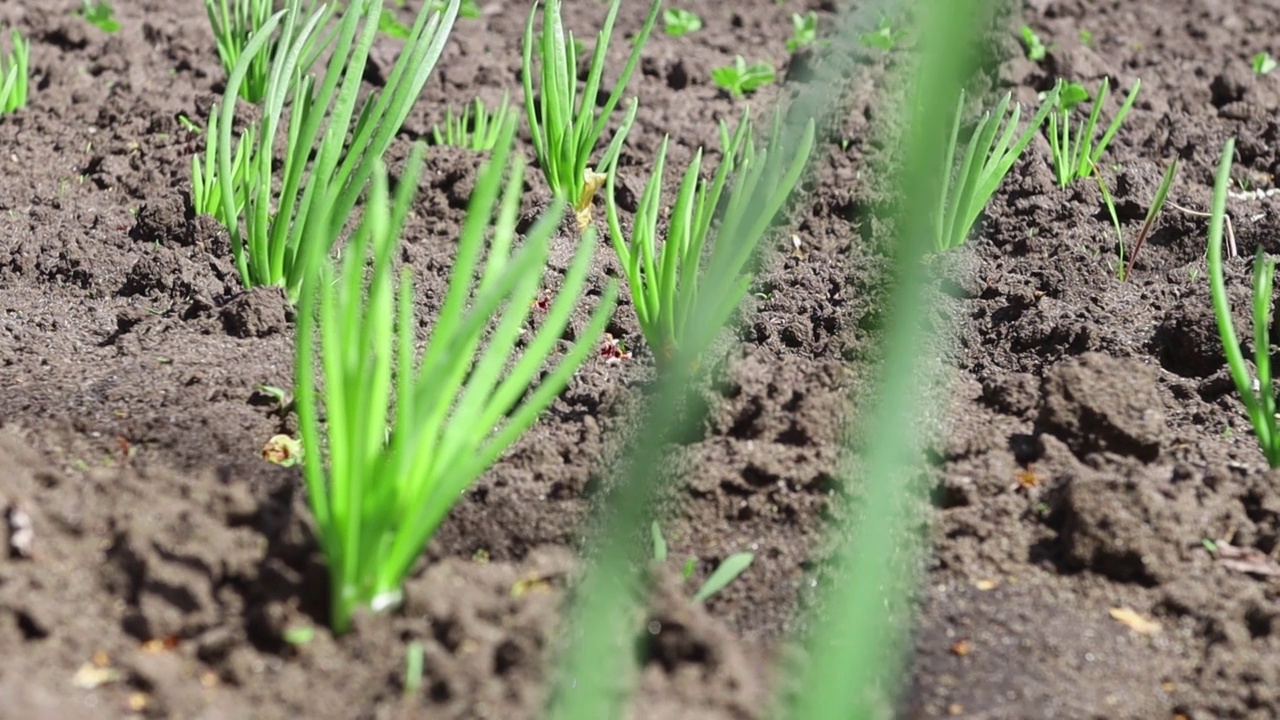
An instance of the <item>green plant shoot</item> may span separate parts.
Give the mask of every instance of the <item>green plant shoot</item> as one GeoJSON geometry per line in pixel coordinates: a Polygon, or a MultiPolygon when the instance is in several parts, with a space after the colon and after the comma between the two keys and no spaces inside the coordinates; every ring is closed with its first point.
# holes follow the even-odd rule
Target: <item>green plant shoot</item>
{"type": "Polygon", "coordinates": [[[1277,62],[1269,53],[1264,51],[1256,54],[1252,59],[1251,66],[1255,74],[1264,75],[1271,73],[1277,67],[1277,62]]]}
{"type": "MultiPolygon", "coordinates": [[[[734,553],[720,563],[693,596],[693,602],[704,602],[721,591],[741,575],[754,562],[754,554],[749,552],[734,553]]],[[[659,563],[665,563],[668,558],[668,547],[658,522],[654,520],[650,529],[653,559],[659,563]]],[[[682,579],[686,581],[691,577],[696,567],[696,558],[689,557],[681,571],[682,579]]]]}
{"type": "MultiPolygon", "coordinates": [[[[243,53],[251,35],[262,27],[272,14],[273,4],[271,0],[203,0],[216,42],[218,55],[226,71],[230,73],[243,53]]],[[[250,63],[240,90],[240,97],[253,104],[261,101],[266,91],[270,57],[270,53],[262,53],[255,56],[250,63]]]]}
{"type": "Polygon", "coordinates": [[[679,37],[700,30],[703,26],[703,22],[700,16],[691,11],[675,8],[668,8],[663,11],[663,22],[664,32],[670,37],[679,37]]]}
{"type": "Polygon", "coordinates": [[[447,109],[443,124],[434,126],[432,130],[432,140],[435,145],[445,145],[470,149],[479,152],[491,150],[497,141],[499,134],[512,114],[510,106],[509,94],[504,93],[501,103],[496,110],[489,112],[485,107],[482,100],[477,98],[465,107],[461,113],[455,115],[452,107],[447,109]]]}
{"type": "Polygon", "coordinates": [[[1112,195],[1101,173],[1094,173],[1106,209],[1112,222],[1117,241],[1118,271],[1119,279],[1124,282],[1126,265],[1125,258],[1125,250],[1122,225],[1118,215],[1112,195]]]}
{"type": "Polygon", "coordinates": [[[891,20],[886,16],[881,16],[876,29],[872,31],[864,33],[859,36],[859,43],[865,47],[887,51],[891,50],[907,35],[905,30],[894,30],[891,20]]]}
{"type": "Polygon", "coordinates": [[[1120,279],[1124,281],[1130,277],[1137,255],[1154,226],[1167,201],[1168,195],[1176,176],[1178,165],[1178,158],[1175,156],[1165,173],[1149,208],[1127,264],[1120,279]]]}
{"type": "Polygon", "coordinates": [[[792,13],[792,35],[787,41],[786,46],[788,53],[793,53],[802,48],[813,45],[817,40],[817,28],[818,18],[816,12],[810,11],[804,14],[798,13],[792,13]]]}
{"type": "Polygon", "coordinates": [[[1256,384],[1249,371],[1236,335],[1223,272],[1222,241],[1226,199],[1230,183],[1230,174],[1235,143],[1229,138],[1224,148],[1216,175],[1209,222],[1208,272],[1212,305],[1230,373],[1269,466],[1280,467],[1280,434],[1277,430],[1276,403],[1270,360],[1270,322],[1275,261],[1265,255],[1262,246],[1258,247],[1253,269],[1253,328],[1254,362],[1257,378],[1256,384]]]}
{"type": "Polygon", "coordinates": [[[714,84],[727,92],[735,98],[740,98],[766,84],[773,82],[777,76],[772,64],[762,61],[748,65],[742,55],[736,55],[733,64],[716,68],[711,71],[711,78],[714,84]]]}
{"type": "Polygon", "coordinates": [[[706,601],[721,591],[741,575],[754,562],[754,554],[749,552],[743,552],[731,555],[721,562],[703,584],[695,593],[693,597],[694,602],[701,603],[706,601]]]}
{"type": "Polygon", "coordinates": [[[81,8],[77,13],[86,21],[104,32],[111,34],[117,32],[121,29],[121,25],[114,16],[114,10],[111,4],[105,0],[94,2],[90,0],[82,0],[81,8]]]}
{"type": "Polygon", "coordinates": [[[415,365],[414,293],[411,272],[403,269],[397,286],[394,269],[401,229],[414,196],[424,148],[417,145],[391,203],[384,173],[375,172],[363,217],[336,271],[328,256],[313,252],[300,301],[296,352],[298,413],[308,495],[331,580],[331,622],[336,633],[347,630],[356,609],[386,610],[401,603],[403,582],[425,545],[462,493],[527,429],[556,397],[595,347],[612,312],[617,291],[611,284],[573,345],[557,363],[551,358],[585,290],[595,240],[592,231],[583,234],[556,299],[538,321],[531,318],[542,285],[549,244],[563,213],[561,204],[538,220],[515,249],[523,179],[522,165],[516,160],[505,183],[515,123],[508,124],[471,197],[445,299],[420,361],[415,365]],[[323,378],[322,391],[314,385],[317,374],[323,378]]]}
{"type": "Polygon", "coordinates": [[[1030,60],[1034,62],[1039,62],[1045,59],[1049,50],[1035,31],[1029,25],[1023,25],[1020,32],[1026,56],[1030,60]]]}
{"type": "Polygon", "coordinates": [[[26,106],[29,92],[29,43],[17,29],[11,32],[12,50],[0,59],[0,115],[7,114],[26,106]]]}
{"type": "Polygon", "coordinates": [[[522,77],[526,112],[537,160],[553,194],[572,205],[580,229],[584,229],[591,223],[591,204],[604,179],[601,169],[608,167],[621,150],[623,140],[635,118],[637,100],[633,98],[618,130],[595,169],[590,168],[590,158],[628,84],[661,8],[661,0],[653,0],[644,24],[634,39],[631,53],[610,94],[598,110],[599,96],[608,47],[621,0],[614,0],[597,36],[586,84],[578,96],[577,54],[572,33],[565,30],[561,15],[561,0],[543,0],[541,30],[535,37],[534,24],[540,3],[535,2],[528,19],[523,40],[523,60],[522,77]],[[535,92],[534,52],[535,40],[541,51],[535,92]]]}
{"type": "MultiPolygon", "coordinates": [[[[1021,136],[1015,137],[1021,112],[1021,104],[1014,103],[1010,112],[1011,94],[1005,95],[994,112],[984,113],[965,147],[965,152],[959,168],[942,183],[935,226],[935,249],[940,252],[963,244],[989,201],[1037,133],[1054,106],[1060,87],[1056,86],[1045,98],[1041,107],[1021,136]]],[[[963,91],[959,99],[948,143],[944,170],[951,171],[955,162],[964,98],[963,91]]]]}
{"type": "Polygon", "coordinates": [[[772,219],[793,189],[811,150],[814,136],[812,124],[773,193],[765,198],[755,197],[766,153],[756,154],[746,110],[732,136],[722,122],[720,130],[723,152],[721,163],[710,183],[700,177],[702,150],[698,151],[684,174],[673,206],[663,206],[661,195],[667,145],[666,137],[659,149],[654,171],[647,183],[634,218],[629,241],[624,234],[614,198],[616,163],[609,169],[606,196],[611,241],[626,275],[639,324],[654,355],[659,375],[666,375],[674,361],[697,365],[690,319],[701,301],[699,279],[703,254],[711,235],[713,221],[724,190],[729,187],[725,219],[716,236],[728,241],[713,243],[712,254],[722,254],[735,280],[732,290],[718,299],[717,320],[724,323],[745,294],[752,277],[744,271],[768,225],[762,222],[748,228],[736,227],[744,203],[764,202],[762,217],[772,219]],[[658,248],[659,218],[668,217],[665,241],[658,248]]]}
{"type": "Polygon", "coordinates": [[[1110,125],[1095,146],[1095,133],[1101,109],[1109,89],[1109,78],[1103,78],[1087,120],[1078,125],[1073,139],[1071,127],[1071,114],[1075,106],[1087,98],[1087,94],[1079,84],[1071,83],[1063,86],[1057,98],[1058,108],[1050,114],[1048,131],[1052,160],[1056,178],[1060,186],[1065,187],[1074,180],[1090,176],[1095,170],[1098,161],[1119,129],[1134,103],[1141,86],[1141,80],[1137,80],[1110,125]]]}
{"type": "Polygon", "coordinates": [[[215,106],[217,137],[216,168],[203,167],[204,178],[215,172],[220,188],[220,221],[228,230],[237,267],[246,286],[282,285],[294,301],[303,283],[304,252],[328,253],[336,245],[346,220],[364,191],[374,170],[402,125],[440,55],[456,16],[459,0],[452,0],[443,14],[424,8],[411,28],[411,34],[381,90],[369,95],[356,113],[361,82],[382,12],[382,0],[351,0],[336,28],[316,39],[328,11],[323,8],[304,16],[300,0],[290,0],[286,9],[272,16],[247,44],[230,76],[221,106],[215,106]],[[234,143],[232,137],[236,96],[253,62],[272,39],[278,44],[271,60],[261,116],[234,143]],[[332,52],[321,81],[304,72],[307,59],[323,51],[332,52]],[[282,166],[276,158],[276,144],[282,135],[286,141],[282,166]],[[314,225],[309,218],[321,213],[332,220],[328,225],[314,225]],[[244,149],[244,171],[238,179],[235,159],[244,149]],[[335,202],[332,213],[318,203],[335,202]]]}
{"type": "MultiPolygon", "coordinates": [[[[222,184],[216,170],[217,166],[219,133],[217,131],[218,117],[216,112],[210,116],[206,133],[206,144],[203,162],[199,155],[191,157],[191,199],[192,209],[197,215],[204,214],[218,218],[223,217],[222,198],[222,184]]],[[[237,147],[232,162],[232,186],[236,198],[234,208],[228,209],[228,214],[238,217],[244,207],[247,181],[246,149],[252,145],[252,131],[250,127],[237,147]]]]}

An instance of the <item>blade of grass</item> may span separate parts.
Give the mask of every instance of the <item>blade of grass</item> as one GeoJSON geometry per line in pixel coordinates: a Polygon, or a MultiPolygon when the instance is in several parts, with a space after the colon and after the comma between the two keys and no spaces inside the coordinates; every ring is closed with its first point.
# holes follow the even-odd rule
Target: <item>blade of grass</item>
{"type": "Polygon", "coordinates": [[[1175,156],[1166,171],[1149,208],[1142,227],[1135,243],[1122,279],[1127,280],[1131,275],[1136,258],[1146,239],[1167,202],[1168,196],[1176,175],[1179,157],[1175,156]]]}

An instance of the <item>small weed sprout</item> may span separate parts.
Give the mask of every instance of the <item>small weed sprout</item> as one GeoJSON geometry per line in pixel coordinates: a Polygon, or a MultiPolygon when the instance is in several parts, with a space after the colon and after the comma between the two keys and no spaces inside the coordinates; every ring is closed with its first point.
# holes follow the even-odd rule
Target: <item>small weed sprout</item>
{"type": "Polygon", "coordinates": [[[713,69],[711,73],[711,78],[714,84],[727,92],[735,98],[739,98],[766,84],[773,82],[777,76],[775,70],[771,63],[761,61],[748,65],[743,56],[737,54],[733,64],[713,69]]]}
{"type": "MultiPolygon", "coordinates": [[[[477,3],[477,0],[461,0],[458,10],[458,17],[465,19],[476,19],[481,17],[483,13],[477,3]]],[[[448,6],[448,0],[431,0],[431,5],[435,11],[443,13],[448,6]]],[[[403,6],[405,0],[399,0],[398,5],[403,6]]]]}
{"type": "Polygon", "coordinates": [[[881,16],[876,29],[859,35],[859,41],[864,47],[886,51],[892,50],[906,35],[906,31],[901,30],[895,31],[890,20],[887,16],[881,16]]]}
{"type": "MultiPolygon", "coordinates": [[[[261,29],[273,13],[273,2],[269,0],[204,0],[205,9],[215,37],[218,55],[228,75],[243,54],[251,35],[261,29]]],[[[266,91],[271,52],[265,52],[255,56],[250,63],[240,90],[240,97],[253,104],[260,103],[266,91]]]]}
{"type": "Polygon", "coordinates": [[[1052,110],[1061,87],[1057,86],[1042,101],[1040,109],[1020,136],[1015,137],[1022,107],[1015,103],[1010,111],[1011,94],[1005,95],[994,112],[986,112],[979,121],[966,146],[959,168],[954,171],[964,99],[964,93],[960,95],[943,166],[948,175],[942,186],[935,223],[935,249],[940,252],[963,244],[986,206],[1013,166],[1022,155],[1052,110]]]}
{"type": "Polygon", "coordinates": [[[623,140],[635,118],[638,100],[631,100],[620,126],[595,169],[590,168],[590,159],[639,61],[641,53],[661,9],[661,0],[653,0],[643,26],[635,37],[629,58],[602,107],[598,108],[607,51],[621,0],[613,0],[602,28],[598,33],[585,86],[579,96],[577,56],[573,35],[565,29],[561,15],[561,0],[542,0],[542,22],[539,34],[533,31],[540,3],[535,3],[529,15],[524,35],[522,77],[526,114],[538,163],[554,195],[572,204],[579,228],[584,230],[591,222],[591,204],[604,179],[602,172],[620,152],[623,140]],[[534,44],[541,50],[535,89],[534,44]]]}
{"type": "Polygon", "coordinates": [[[1251,64],[1254,73],[1260,75],[1265,75],[1270,73],[1277,67],[1277,62],[1269,53],[1264,51],[1256,54],[1253,58],[1251,64]]]}
{"type": "Polygon", "coordinates": [[[121,24],[115,19],[114,10],[111,4],[105,0],[94,2],[90,0],[82,0],[82,5],[77,14],[87,22],[104,32],[111,34],[118,32],[121,28],[121,24]]]}
{"type": "Polygon", "coordinates": [[[206,142],[217,146],[205,153],[217,162],[193,166],[193,199],[207,208],[216,207],[218,220],[228,230],[236,266],[246,287],[281,285],[293,301],[302,287],[306,253],[327,254],[335,247],[350,215],[439,58],[455,18],[459,0],[451,0],[444,15],[424,6],[383,88],[367,96],[357,109],[359,90],[382,10],[382,0],[350,0],[337,27],[317,36],[328,12],[323,8],[304,15],[302,0],[290,0],[286,9],[274,14],[247,44],[228,80],[222,104],[214,107],[206,142]],[[275,42],[261,116],[233,142],[232,128],[237,94],[257,55],[266,52],[268,42],[275,42]],[[303,71],[307,58],[332,50],[322,81],[303,71]],[[285,139],[283,164],[276,158],[278,140],[285,139]],[[207,189],[211,182],[220,185],[217,199],[207,189]]]}
{"type": "Polygon", "coordinates": [[[1036,32],[1029,25],[1023,25],[1020,32],[1027,58],[1034,62],[1040,62],[1046,58],[1048,50],[1036,32]]]}
{"type": "Polygon", "coordinates": [[[1110,86],[1108,78],[1102,80],[1089,117],[1078,125],[1073,138],[1071,118],[1072,113],[1079,104],[1088,100],[1088,92],[1078,83],[1063,84],[1057,97],[1057,110],[1049,115],[1048,131],[1054,172],[1060,186],[1065,187],[1075,180],[1088,177],[1094,173],[1098,162],[1134,104],[1141,86],[1141,80],[1136,81],[1117,114],[1101,138],[1095,142],[1095,135],[1100,112],[1110,86]]]}
{"type": "Polygon", "coordinates": [[[700,16],[691,11],[675,8],[669,8],[663,11],[663,22],[664,32],[670,37],[680,37],[700,30],[703,26],[703,22],[700,16]]]}
{"type": "Polygon", "coordinates": [[[502,128],[513,115],[510,105],[509,94],[505,93],[497,109],[491,112],[486,109],[481,99],[477,98],[466,106],[461,113],[455,114],[453,108],[447,108],[443,124],[434,126],[432,130],[432,140],[434,144],[465,148],[479,152],[490,151],[497,141],[502,128]]]}
{"type": "Polygon", "coordinates": [[[1235,140],[1230,138],[1224,147],[1215,180],[1209,223],[1208,272],[1211,298],[1217,325],[1232,380],[1243,403],[1269,467],[1280,467],[1280,432],[1277,427],[1276,402],[1271,365],[1271,345],[1270,328],[1275,260],[1266,256],[1261,245],[1257,248],[1253,273],[1253,340],[1256,381],[1251,377],[1236,334],[1223,273],[1222,240],[1226,205],[1235,140]]]}
{"type": "Polygon", "coordinates": [[[787,52],[793,53],[802,48],[813,45],[817,40],[817,30],[818,16],[813,10],[803,14],[799,13],[792,13],[792,34],[786,43],[787,52]]]}
{"type": "MultiPolygon", "coordinates": [[[[692,598],[694,602],[703,603],[721,591],[739,577],[754,562],[754,554],[749,552],[734,553],[720,563],[698,590],[694,594],[692,598]]],[[[668,558],[668,549],[659,524],[655,521],[651,526],[651,535],[653,546],[653,559],[659,563],[665,563],[668,558]]],[[[696,569],[697,558],[689,557],[683,565],[681,572],[682,580],[688,581],[696,569]]]]}

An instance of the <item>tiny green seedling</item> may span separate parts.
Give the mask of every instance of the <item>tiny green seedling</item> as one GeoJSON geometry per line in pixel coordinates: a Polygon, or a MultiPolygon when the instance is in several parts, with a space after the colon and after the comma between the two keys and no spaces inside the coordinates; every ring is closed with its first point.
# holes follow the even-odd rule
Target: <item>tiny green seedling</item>
{"type": "Polygon", "coordinates": [[[702,18],[694,12],[676,8],[668,8],[663,11],[663,22],[664,32],[670,37],[680,37],[700,30],[703,26],[702,18]]]}
{"type": "MultiPolygon", "coordinates": [[[[1271,365],[1271,334],[1272,292],[1276,260],[1266,255],[1260,243],[1257,249],[1253,269],[1252,317],[1255,379],[1250,373],[1237,338],[1223,272],[1222,239],[1231,168],[1235,147],[1235,139],[1229,139],[1224,147],[1216,176],[1210,211],[1209,229],[1208,270],[1211,298],[1216,321],[1231,377],[1245,408],[1261,449],[1270,467],[1280,467],[1280,430],[1276,413],[1277,409],[1271,365]]],[[[1224,429],[1224,436],[1229,436],[1230,427],[1224,429]]]]}
{"type": "Polygon", "coordinates": [[[1078,34],[1078,38],[1081,44],[1087,47],[1092,47],[1094,35],[1090,30],[1081,30],[1078,34]]]}
{"type": "Polygon", "coordinates": [[[393,13],[384,11],[379,18],[378,31],[388,37],[404,40],[410,36],[411,28],[407,25],[399,20],[393,13]]]}
{"type": "Polygon", "coordinates": [[[10,113],[27,105],[29,90],[29,43],[18,30],[13,30],[11,35],[12,45],[11,51],[0,59],[0,115],[10,113]]]}
{"type": "MultiPolygon", "coordinates": [[[[1175,156],[1165,173],[1149,208],[1140,231],[1128,260],[1120,275],[1120,280],[1125,281],[1131,277],[1132,272],[1137,255],[1153,228],[1168,199],[1168,195],[1176,176],[1179,159],[1175,156]]],[[[1121,252],[1120,261],[1124,263],[1123,248],[1123,241],[1121,241],[1121,252]]]]}
{"type": "Polygon", "coordinates": [[[502,128],[513,114],[510,105],[509,95],[505,93],[497,109],[491,112],[486,109],[481,99],[477,98],[465,107],[461,113],[455,115],[453,108],[447,108],[443,124],[434,126],[432,130],[432,139],[434,144],[465,148],[480,152],[490,151],[497,141],[502,128]]]}
{"type": "Polygon", "coordinates": [[[1254,72],[1259,75],[1265,75],[1270,73],[1277,67],[1277,62],[1269,53],[1264,51],[1256,54],[1252,60],[1251,66],[1254,72]]]}
{"type": "Polygon", "coordinates": [[[1077,106],[1088,100],[1088,93],[1079,83],[1068,83],[1062,86],[1057,98],[1057,109],[1049,115],[1048,133],[1054,172],[1060,186],[1065,187],[1075,180],[1088,177],[1094,173],[1098,162],[1133,106],[1141,86],[1141,80],[1137,80],[1112,122],[1101,138],[1095,142],[1095,134],[1101,109],[1110,87],[1109,78],[1104,78],[1094,101],[1092,111],[1086,120],[1077,125],[1074,138],[1072,134],[1071,114],[1077,106]]]}
{"type": "Polygon", "coordinates": [[[864,47],[888,51],[893,49],[906,35],[906,30],[895,31],[890,20],[887,16],[881,16],[876,29],[859,35],[859,41],[864,47]]]}
{"type": "Polygon", "coordinates": [[[424,674],[425,647],[420,640],[413,640],[406,646],[405,674],[403,683],[404,695],[406,701],[414,697],[422,689],[424,674]]]}
{"type": "MultiPolygon", "coordinates": [[[[753,562],[755,554],[748,552],[732,554],[718,565],[707,579],[694,594],[692,598],[695,603],[702,603],[721,591],[739,577],[753,562]]],[[[659,563],[665,563],[668,558],[668,549],[659,524],[655,521],[651,526],[651,534],[653,545],[653,558],[659,563]]],[[[688,582],[696,570],[697,558],[690,556],[683,565],[681,573],[682,581],[688,582]]]]}
{"type": "Polygon", "coordinates": [[[732,554],[719,564],[703,584],[695,593],[693,597],[693,602],[702,603],[721,591],[741,575],[752,563],[755,554],[748,552],[732,554]]]}
{"type": "Polygon", "coordinates": [[[1044,44],[1036,32],[1029,25],[1023,25],[1021,29],[1021,36],[1027,58],[1032,61],[1037,62],[1044,60],[1047,55],[1048,49],[1044,44]]]}
{"type": "Polygon", "coordinates": [[[772,64],[762,61],[748,65],[743,56],[737,54],[733,64],[713,69],[711,73],[711,79],[715,85],[728,92],[734,97],[741,97],[776,79],[776,73],[772,64]]]}
{"type": "Polygon", "coordinates": [[[182,128],[191,134],[198,135],[202,134],[203,129],[196,124],[185,114],[179,114],[177,117],[177,121],[182,128]]]}
{"type": "Polygon", "coordinates": [[[315,627],[311,625],[295,625],[285,629],[283,633],[283,638],[289,645],[299,646],[307,644],[314,639],[316,632],[315,627]]]}
{"type": "Polygon", "coordinates": [[[817,39],[817,32],[818,16],[813,10],[803,14],[799,13],[792,13],[792,34],[786,43],[787,52],[793,53],[802,48],[813,45],[817,39]]]}
{"type": "Polygon", "coordinates": [[[639,100],[631,100],[617,132],[594,169],[590,165],[590,159],[626,88],[661,9],[661,0],[653,0],[644,24],[634,39],[628,60],[602,107],[598,107],[607,52],[621,0],[614,0],[598,33],[585,86],[579,95],[577,57],[573,35],[565,29],[561,14],[561,0],[542,0],[542,25],[536,36],[534,30],[540,3],[535,2],[529,15],[523,39],[522,77],[526,114],[537,160],[553,194],[572,205],[580,230],[585,230],[592,220],[591,205],[597,191],[604,181],[602,170],[620,153],[623,139],[635,119],[639,100]],[[541,48],[538,73],[534,68],[534,47],[541,48]]]}
{"type": "MultiPolygon", "coordinates": [[[[481,17],[483,13],[476,0],[461,0],[458,10],[458,17],[466,19],[476,19],[481,17]]],[[[434,10],[438,12],[444,12],[448,4],[447,0],[432,0],[431,4],[434,10]]],[[[397,5],[404,6],[404,0],[398,0],[397,5]]]]}
{"type": "Polygon", "coordinates": [[[1119,279],[1123,282],[1125,278],[1125,250],[1122,226],[1110,191],[1101,173],[1094,173],[1106,209],[1112,222],[1113,228],[1116,235],[1118,260],[1117,268],[1119,279]]]}
{"type": "Polygon", "coordinates": [[[78,13],[83,19],[106,33],[115,33],[121,29],[121,24],[115,19],[112,5],[105,0],[94,2],[90,0],[82,0],[82,6],[78,13]]]}
{"type": "Polygon", "coordinates": [[[1053,109],[1062,86],[1059,82],[1043,99],[1041,107],[1021,136],[1015,138],[1022,107],[1015,103],[1010,109],[1011,95],[1006,93],[996,110],[983,115],[968,142],[958,171],[952,172],[956,159],[964,97],[963,92],[958,102],[943,169],[946,178],[942,184],[935,227],[935,249],[940,252],[959,246],[965,242],[982,212],[1013,166],[1022,155],[1053,109]]]}

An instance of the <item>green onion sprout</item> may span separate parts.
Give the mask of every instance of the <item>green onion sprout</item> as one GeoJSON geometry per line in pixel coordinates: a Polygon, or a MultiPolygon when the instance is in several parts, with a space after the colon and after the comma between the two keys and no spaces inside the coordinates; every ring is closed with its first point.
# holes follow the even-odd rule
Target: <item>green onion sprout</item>
{"type": "Polygon", "coordinates": [[[1050,114],[1048,133],[1055,176],[1060,186],[1065,187],[1074,180],[1088,177],[1093,173],[1100,158],[1119,129],[1134,103],[1141,87],[1141,80],[1137,80],[1110,125],[1095,146],[1095,133],[1101,109],[1109,90],[1109,78],[1104,78],[1096,95],[1090,115],[1077,126],[1073,140],[1071,126],[1071,113],[1078,104],[1088,99],[1088,94],[1079,84],[1071,83],[1059,86],[1056,111],[1050,114]]]}
{"type": "MultiPolygon", "coordinates": [[[[204,0],[207,15],[215,37],[218,55],[226,71],[230,73],[243,53],[251,35],[263,27],[272,14],[274,3],[270,0],[204,0]]],[[[269,54],[264,53],[255,56],[251,61],[243,83],[240,88],[240,97],[253,104],[261,101],[266,91],[270,58],[269,54]]]]}
{"type": "Polygon", "coordinates": [[[9,113],[26,106],[28,100],[29,84],[29,41],[25,39],[16,28],[11,34],[12,50],[0,59],[0,115],[9,113]]]}
{"type": "Polygon", "coordinates": [[[599,109],[599,96],[608,47],[621,0],[614,0],[597,36],[586,83],[579,96],[578,90],[577,53],[572,33],[565,30],[561,15],[561,0],[542,0],[542,26],[535,39],[534,25],[540,3],[536,2],[528,18],[523,41],[523,63],[522,76],[526,113],[538,163],[554,195],[572,205],[580,229],[584,229],[592,222],[591,202],[605,178],[600,169],[608,167],[620,151],[625,137],[635,118],[638,100],[632,99],[619,128],[595,169],[589,168],[590,159],[638,63],[642,51],[658,16],[662,0],[653,0],[644,24],[632,41],[632,51],[610,94],[599,109]],[[540,51],[540,65],[535,92],[534,56],[535,40],[540,51]]]}
{"type": "MultiPolygon", "coordinates": [[[[550,240],[559,227],[562,204],[542,216],[515,248],[523,182],[523,166],[516,160],[503,186],[516,125],[511,121],[478,178],[464,222],[447,294],[420,361],[416,363],[414,295],[410,270],[401,271],[398,289],[392,266],[422,164],[423,146],[416,146],[390,203],[384,173],[375,171],[363,217],[336,270],[327,254],[307,254],[309,269],[299,303],[296,404],[304,450],[304,470],[311,507],[331,578],[331,622],[336,633],[346,631],[357,608],[383,610],[400,604],[403,582],[425,545],[458,498],[549,406],[595,347],[612,312],[617,291],[611,284],[572,346],[557,363],[551,359],[584,292],[595,242],[593,231],[584,232],[557,297],[536,323],[531,318],[542,287],[550,240]],[[323,376],[323,391],[317,390],[315,376],[323,376]],[[322,432],[320,395],[326,420],[322,432]]],[[[319,208],[339,213],[334,203],[319,208]]]]}
{"type": "Polygon", "coordinates": [[[465,107],[461,113],[455,115],[453,108],[447,108],[443,124],[432,128],[432,139],[434,144],[465,148],[480,152],[490,151],[497,142],[500,131],[512,113],[510,106],[509,94],[504,93],[503,98],[497,109],[491,112],[486,109],[481,99],[477,98],[465,107]]]}
{"type": "Polygon", "coordinates": [[[1269,467],[1280,467],[1280,434],[1277,430],[1276,403],[1270,361],[1271,341],[1269,333],[1275,260],[1266,256],[1260,245],[1257,250],[1253,272],[1253,300],[1254,362],[1257,378],[1256,383],[1250,374],[1236,335],[1223,272],[1222,243],[1226,199],[1230,182],[1230,173],[1235,144],[1234,139],[1229,139],[1224,147],[1216,176],[1211,206],[1209,228],[1208,272],[1212,305],[1231,377],[1243,403],[1269,467]]]}
{"type": "MultiPolygon", "coordinates": [[[[606,197],[610,238],[626,275],[640,327],[653,353],[660,375],[691,346],[691,315],[699,304],[699,278],[704,249],[712,232],[713,220],[731,173],[738,173],[729,191],[724,219],[716,235],[729,241],[715,244],[711,252],[722,256],[736,281],[731,291],[717,299],[716,326],[726,321],[745,293],[752,278],[744,270],[765,230],[796,184],[812,148],[814,133],[812,122],[779,183],[768,197],[756,197],[766,152],[757,157],[750,133],[750,123],[745,110],[733,135],[722,121],[720,130],[723,152],[721,163],[710,183],[700,176],[702,153],[700,148],[684,174],[673,206],[664,207],[661,195],[668,138],[663,138],[652,174],[641,197],[628,240],[623,231],[615,200],[616,156],[608,171],[606,197]],[[762,219],[750,227],[738,227],[745,203],[764,202],[764,211],[754,216],[762,219]],[[658,249],[659,218],[668,217],[665,239],[658,249]]],[[[696,365],[696,356],[682,359],[696,365]]]]}
{"type": "Polygon", "coordinates": [[[370,94],[355,113],[361,82],[382,9],[380,0],[351,0],[336,29],[318,35],[328,12],[323,8],[304,16],[301,0],[290,0],[286,9],[273,15],[251,38],[230,75],[221,107],[215,105],[216,141],[216,166],[202,168],[204,182],[212,172],[220,186],[219,221],[228,229],[236,265],[246,287],[281,285],[294,301],[303,283],[301,256],[313,246],[323,254],[334,248],[346,221],[409,112],[440,55],[456,16],[459,0],[451,0],[443,14],[423,8],[382,90],[370,94]],[[232,136],[236,95],[255,59],[280,27],[270,65],[261,117],[234,142],[232,136]],[[324,50],[332,53],[321,82],[305,72],[308,60],[324,50]],[[285,140],[283,163],[277,174],[276,143],[283,136],[285,140]],[[237,175],[235,158],[244,146],[243,172],[237,175]],[[330,222],[317,226],[310,218],[323,215],[330,222]],[[321,204],[335,202],[332,212],[321,204]]]}
{"type": "Polygon", "coordinates": [[[1011,94],[1005,95],[994,112],[984,113],[967,144],[959,169],[953,174],[949,173],[955,162],[965,93],[960,94],[948,144],[944,170],[948,172],[941,188],[935,234],[935,249],[940,252],[963,244],[989,201],[1043,124],[1054,104],[1060,87],[1055,87],[1046,97],[1039,111],[1022,134],[1014,140],[1022,107],[1015,103],[1010,111],[1011,94]]]}

